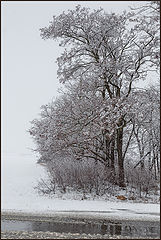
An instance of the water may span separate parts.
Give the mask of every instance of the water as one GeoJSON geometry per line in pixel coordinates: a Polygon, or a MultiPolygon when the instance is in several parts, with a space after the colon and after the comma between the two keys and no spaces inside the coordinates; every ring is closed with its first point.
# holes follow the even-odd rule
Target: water
{"type": "Polygon", "coordinates": [[[42,221],[32,221],[28,220],[24,221],[14,220],[2,220],[1,227],[1,231],[41,231],[45,232],[48,231],[52,232],[77,233],[96,234],[100,234],[105,235],[103,234],[117,235],[133,237],[155,237],[155,238],[160,236],[160,226],[159,222],[154,222],[132,221],[105,221],[102,223],[95,223],[71,222],[73,223],[68,222],[64,222],[42,221]]]}

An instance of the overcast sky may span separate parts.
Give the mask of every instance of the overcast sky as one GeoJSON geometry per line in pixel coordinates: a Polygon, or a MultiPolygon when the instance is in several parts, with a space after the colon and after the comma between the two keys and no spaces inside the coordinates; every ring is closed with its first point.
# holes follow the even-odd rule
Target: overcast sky
{"type": "Polygon", "coordinates": [[[40,106],[51,101],[52,98],[56,96],[59,85],[57,77],[57,66],[55,62],[62,50],[57,43],[51,40],[45,41],[41,39],[39,29],[48,25],[51,20],[53,15],[59,15],[63,10],[74,9],[77,4],[95,9],[100,7],[109,12],[120,12],[124,10],[128,10],[128,6],[136,6],[141,5],[144,1],[81,1],[83,2],[75,1],[44,1],[40,2],[36,1],[1,1],[2,6],[1,10],[2,14],[2,64],[2,143],[2,152],[17,153],[21,154],[26,153],[30,153],[29,149],[34,147],[33,143],[27,131],[30,126],[30,121],[37,117],[40,110],[40,106]]]}

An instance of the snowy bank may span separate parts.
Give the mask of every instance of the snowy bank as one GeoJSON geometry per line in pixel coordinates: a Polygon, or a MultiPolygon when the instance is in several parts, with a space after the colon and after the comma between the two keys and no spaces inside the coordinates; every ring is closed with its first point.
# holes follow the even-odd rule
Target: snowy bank
{"type": "Polygon", "coordinates": [[[46,196],[42,196],[38,195],[34,188],[41,177],[45,177],[44,167],[37,165],[34,156],[8,156],[2,158],[2,212],[20,212],[36,214],[65,214],[94,217],[95,216],[100,217],[104,217],[112,219],[146,220],[150,220],[159,221],[160,206],[159,204],[141,203],[135,203],[125,202],[120,200],[116,201],[94,200],[74,200],[54,198],[50,198],[46,196]]]}

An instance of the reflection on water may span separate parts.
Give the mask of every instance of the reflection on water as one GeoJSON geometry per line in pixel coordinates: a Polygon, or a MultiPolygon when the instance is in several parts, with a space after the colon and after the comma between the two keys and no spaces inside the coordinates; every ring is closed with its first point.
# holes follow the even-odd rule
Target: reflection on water
{"type": "Polygon", "coordinates": [[[100,234],[105,235],[103,234],[118,235],[127,236],[138,237],[136,236],[145,237],[158,237],[159,239],[160,233],[160,226],[158,222],[145,222],[141,221],[139,222],[125,221],[119,222],[105,221],[102,223],[80,223],[58,222],[54,222],[27,221],[20,221],[2,220],[2,222],[1,227],[2,231],[37,231],[64,232],[78,233],[95,234],[100,234]]]}

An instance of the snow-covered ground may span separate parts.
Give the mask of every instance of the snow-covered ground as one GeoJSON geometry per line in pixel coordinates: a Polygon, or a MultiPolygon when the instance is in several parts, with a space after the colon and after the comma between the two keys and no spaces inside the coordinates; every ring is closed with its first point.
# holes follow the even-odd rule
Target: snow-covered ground
{"type": "Polygon", "coordinates": [[[122,219],[159,220],[160,204],[139,203],[135,203],[127,202],[119,200],[114,201],[92,200],[75,200],[54,198],[50,198],[46,196],[40,196],[33,187],[36,186],[39,179],[45,177],[44,167],[36,164],[36,158],[32,155],[15,155],[11,154],[2,156],[2,189],[2,211],[18,211],[36,213],[45,213],[47,214],[62,211],[69,211],[73,214],[78,214],[99,215],[103,215],[110,218],[122,219]]]}

